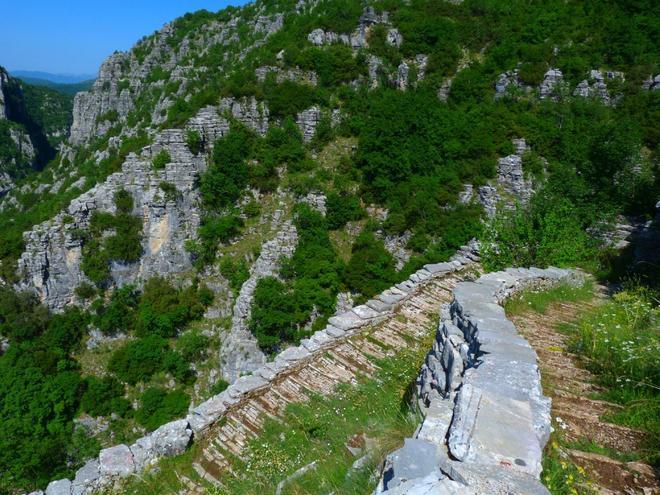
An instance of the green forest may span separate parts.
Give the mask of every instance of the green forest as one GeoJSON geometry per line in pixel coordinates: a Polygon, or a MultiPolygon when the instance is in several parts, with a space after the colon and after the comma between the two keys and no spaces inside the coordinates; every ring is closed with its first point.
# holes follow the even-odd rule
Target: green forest
{"type": "MultiPolygon", "coordinates": [[[[52,182],[54,175],[66,170],[64,185],[57,193],[17,192],[17,203],[0,209],[0,335],[9,346],[0,355],[0,495],[41,488],[51,480],[73,475],[86,459],[119,440],[128,442],[187,412],[198,376],[218,343],[199,330],[216,294],[204,282],[216,267],[234,298],[247,278],[259,247],[233,252],[231,246],[255,233],[267,201],[249,200],[253,190],[266,199],[285,191],[299,242],[278,275],[258,280],[248,326],[267,357],[313,334],[335,313],[338,294],[349,292],[358,305],[427,264],[446,260],[472,238],[481,241],[482,267],[488,272],[511,266],[579,267],[608,283],[633,279],[645,288],[645,301],[658,301],[658,266],[629,270],[626,259],[591,233],[611,227],[622,213],[652,222],[660,192],[658,177],[660,92],[642,89],[645,79],[660,72],[660,4],[649,0],[521,1],[376,0],[370,3],[378,12],[385,10],[403,38],[400,48],[387,43],[383,24],[370,29],[367,48],[352,49],[342,44],[314,46],[306,36],[317,28],[348,34],[357,27],[364,5],[354,0],[323,0],[313,9],[296,14],[294,0],[266,0],[214,13],[199,11],[175,20],[167,43],[173,50],[213,22],[225,22],[238,11],[243,23],[258,15],[284,12],[284,26],[235,62],[220,62],[253,41],[247,28],[236,44],[216,44],[203,51],[191,50],[177,65],[197,69],[182,95],[170,69],[152,67],[126,118],[111,110],[98,118],[111,124],[109,130],[63,156],[56,152],[63,139],[50,131],[71,126],[72,95],[14,81],[6,92],[15,122],[0,120],[0,171],[32,187],[52,182]],[[207,161],[198,181],[200,224],[196,236],[185,243],[194,267],[180,277],[151,277],[137,285],[116,286],[111,275],[113,263],[135,266],[144,253],[143,225],[130,193],[123,189],[114,195],[114,213],[94,211],[87,228],[73,233],[82,242],[81,267],[87,281],[74,289],[81,306],[52,313],[31,292],[18,290],[18,260],[25,249],[24,233],[62,211],[72,200],[120,170],[125,158],[151,144],[156,130],[186,128],[186,148],[207,161]],[[459,201],[465,184],[483,186],[496,179],[498,159],[514,153],[512,139],[524,138],[532,151],[523,157],[524,176],[535,184],[532,199],[511,209],[502,208],[487,222],[482,205],[459,201]],[[565,92],[553,98],[539,99],[537,90],[494,98],[498,75],[516,68],[523,83],[537,88],[549,68],[559,68],[571,89],[593,69],[622,71],[626,77],[608,88],[618,96],[615,105],[565,92]],[[193,115],[226,97],[253,97],[267,106],[272,123],[263,136],[232,117],[229,132],[212,144],[185,126],[193,115]],[[376,88],[367,85],[369,56],[378,56],[389,71],[420,53],[429,56],[423,79],[412,69],[407,91],[403,92],[382,72],[376,88]],[[316,72],[318,85],[267,77],[259,82],[254,70],[267,65],[316,72]],[[114,441],[80,434],[73,420],[88,416],[110,418],[114,441]],[[11,142],[10,129],[19,127],[29,133],[39,153],[34,163],[26,164],[11,142]],[[114,340],[97,369],[86,362],[91,328],[114,340]],[[315,104],[323,113],[312,142],[304,142],[296,115],[315,104]],[[410,259],[399,269],[383,238],[406,235],[410,259]],[[325,195],[325,215],[301,200],[310,192],[325,195]],[[151,122],[157,104],[163,96],[172,97],[161,124],[151,122]],[[349,149],[325,161],[324,151],[348,141],[349,149]],[[439,100],[438,90],[450,78],[451,88],[446,102],[439,100]],[[370,213],[374,209],[387,210],[386,219],[370,213]],[[68,188],[80,176],[84,185],[68,188]],[[339,121],[332,121],[333,110],[339,110],[339,121]]],[[[136,63],[142,63],[154,47],[154,34],[131,49],[136,63]]],[[[174,158],[164,150],[150,160],[153,174],[165,171],[174,158]]],[[[156,182],[167,201],[179,202],[182,192],[168,181],[156,182]]],[[[204,391],[208,397],[228,384],[221,379],[204,391]]],[[[230,323],[225,315],[213,324],[225,329],[230,323]]],[[[588,345],[586,335],[575,346],[588,345]]]]}

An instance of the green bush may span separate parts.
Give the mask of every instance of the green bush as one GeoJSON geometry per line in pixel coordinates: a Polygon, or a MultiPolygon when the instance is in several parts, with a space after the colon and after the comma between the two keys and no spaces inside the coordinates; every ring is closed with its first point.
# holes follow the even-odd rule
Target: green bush
{"type": "Polygon", "coordinates": [[[123,189],[115,193],[114,200],[117,210],[115,215],[106,212],[94,211],[90,220],[89,234],[83,234],[83,256],[81,267],[83,271],[91,281],[100,286],[104,285],[110,277],[110,261],[116,261],[126,263],[130,263],[138,261],[142,253],[141,239],[142,221],[140,217],[131,214],[135,203],[130,193],[123,189]],[[109,230],[114,230],[114,234],[104,238],[103,234],[109,230]]]}
{"type": "Polygon", "coordinates": [[[95,315],[92,322],[106,335],[114,335],[121,332],[130,332],[134,327],[135,312],[138,302],[138,293],[133,285],[128,285],[114,290],[107,305],[103,305],[101,300],[97,300],[92,307],[95,309],[95,315]]]}
{"type": "Polygon", "coordinates": [[[146,390],[140,398],[141,404],[140,408],[136,410],[135,417],[138,422],[148,430],[152,431],[169,421],[176,419],[182,416],[187,412],[190,401],[190,397],[184,392],[180,390],[175,390],[168,392],[163,389],[152,387],[146,390]]]}
{"type": "Polygon", "coordinates": [[[216,209],[226,207],[233,204],[239,198],[248,182],[248,171],[247,160],[254,156],[254,148],[258,138],[253,132],[243,125],[232,125],[230,132],[224,137],[217,141],[214,147],[212,162],[208,170],[201,176],[200,189],[205,207],[209,209],[216,209]]]}
{"type": "Polygon", "coordinates": [[[206,356],[209,345],[209,338],[197,331],[191,331],[183,334],[178,337],[176,343],[176,347],[185,361],[188,362],[194,362],[198,361],[206,356]]]}
{"type": "Polygon", "coordinates": [[[166,201],[171,201],[176,202],[182,197],[182,193],[178,190],[174,184],[162,180],[159,184],[159,188],[163,191],[166,201]]]}
{"type": "Polygon", "coordinates": [[[146,337],[131,341],[115,351],[110,358],[107,369],[116,375],[119,379],[129,384],[134,385],[139,382],[146,382],[156,373],[162,371],[171,371],[177,379],[184,380],[189,372],[189,369],[178,353],[169,349],[166,340],[157,335],[150,335],[146,337]]]}
{"type": "Polygon", "coordinates": [[[173,337],[189,322],[199,318],[203,315],[205,308],[211,301],[214,295],[205,287],[199,288],[193,286],[179,289],[172,286],[166,279],[159,277],[153,277],[146,282],[137,310],[136,331],[138,336],[158,335],[162,337],[173,337]]]}
{"type": "Polygon", "coordinates": [[[122,416],[126,415],[131,408],[129,401],[124,398],[124,386],[118,381],[111,377],[99,378],[91,376],[85,379],[85,389],[80,401],[80,410],[92,416],[108,416],[113,412],[122,416]]]}
{"type": "Polygon", "coordinates": [[[333,230],[341,228],[348,222],[361,219],[365,214],[361,207],[359,197],[349,194],[340,194],[332,192],[327,195],[326,205],[327,209],[326,217],[329,229],[333,230]]]}
{"type": "Polygon", "coordinates": [[[198,131],[194,130],[188,130],[186,133],[186,143],[190,151],[195,155],[197,155],[204,151],[204,141],[202,137],[198,131]]]}
{"type": "Polygon", "coordinates": [[[382,241],[376,239],[371,232],[365,231],[359,235],[352,247],[351,257],[344,271],[343,278],[346,285],[353,291],[360,293],[364,298],[368,298],[388,288],[396,280],[396,274],[393,256],[386,250],[382,241]]]}
{"type": "Polygon", "coordinates": [[[237,294],[245,281],[249,278],[249,268],[244,259],[240,259],[236,260],[234,257],[228,256],[223,256],[220,261],[220,269],[221,273],[229,282],[230,287],[235,294],[237,294]]]}
{"type": "Polygon", "coordinates": [[[165,168],[167,164],[171,163],[171,157],[169,153],[166,149],[162,149],[152,160],[152,165],[155,170],[161,170],[165,168]]]}

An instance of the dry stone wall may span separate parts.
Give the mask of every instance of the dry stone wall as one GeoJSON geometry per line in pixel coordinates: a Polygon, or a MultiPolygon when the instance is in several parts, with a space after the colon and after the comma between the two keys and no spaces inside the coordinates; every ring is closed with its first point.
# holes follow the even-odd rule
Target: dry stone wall
{"type": "Polygon", "coordinates": [[[30,495],[87,495],[103,489],[111,488],[117,480],[136,474],[157,463],[160,458],[181,454],[192,442],[201,439],[213,424],[221,420],[229,408],[247,399],[249,395],[269,386],[270,382],[313,355],[322,353],[338,341],[360,332],[369,326],[379,323],[392,315],[392,311],[410,298],[426,283],[434,278],[443,277],[473,265],[479,258],[474,244],[464,246],[447,262],[427,265],[413,274],[406,280],[386,290],[364,304],[330,318],[327,326],[301,342],[299,346],[289,347],[278,354],[272,362],[264,363],[250,375],[241,376],[223,392],[192,408],[186,418],[167,423],[129,446],[123,444],[102,450],[97,458],[89,460],[75,475],[74,480],[64,479],[51,482],[45,491],[34,492],[30,495]]]}
{"type": "Polygon", "coordinates": [[[516,268],[484,275],[474,282],[461,282],[454,290],[454,302],[441,309],[441,319],[432,349],[428,354],[417,381],[417,398],[424,419],[413,438],[406,439],[403,447],[388,457],[380,484],[374,494],[447,494],[484,495],[517,493],[546,495],[550,492],[539,482],[543,448],[550,434],[550,400],[543,395],[536,353],[506,317],[501,303],[515,292],[527,287],[577,281],[582,277],[575,271],[558,269],[516,268]]]}

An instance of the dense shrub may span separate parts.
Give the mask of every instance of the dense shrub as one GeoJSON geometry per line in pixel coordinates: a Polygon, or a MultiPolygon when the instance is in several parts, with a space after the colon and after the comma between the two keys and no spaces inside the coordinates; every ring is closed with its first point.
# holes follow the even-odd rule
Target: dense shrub
{"type": "Polygon", "coordinates": [[[132,195],[124,190],[119,190],[114,197],[117,213],[113,215],[106,212],[94,211],[90,220],[90,229],[83,246],[83,259],[80,267],[90,280],[99,285],[105,284],[110,276],[110,261],[116,261],[126,263],[138,262],[142,252],[141,239],[142,221],[140,217],[132,215],[133,205],[132,195]],[[115,232],[111,235],[104,236],[105,232],[111,230],[115,232]]]}
{"type": "Polygon", "coordinates": [[[164,337],[174,337],[181,328],[190,321],[200,318],[203,314],[206,306],[212,301],[214,295],[205,287],[199,288],[195,285],[184,288],[174,288],[166,279],[159,277],[153,277],[146,282],[137,310],[136,332],[138,336],[157,335],[164,337]]]}
{"type": "Polygon", "coordinates": [[[236,258],[229,256],[223,256],[220,261],[220,269],[221,273],[229,282],[230,287],[235,294],[237,294],[243,284],[249,277],[249,268],[245,260],[241,258],[237,260],[236,258]]]}
{"type": "Polygon", "coordinates": [[[114,413],[124,416],[131,408],[130,403],[124,397],[124,386],[114,378],[110,377],[103,378],[89,377],[85,379],[85,390],[81,397],[80,404],[80,410],[92,416],[107,416],[114,413]]]}
{"type": "Polygon", "coordinates": [[[328,194],[326,203],[327,211],[326,217],[329,229],[338,229],[342,227],[348,222],[358,220],[364,216],[364,212],[361,207],[359,197],[349,194],[340,194],[333,192],[328,194]]]}
{"type": "Polygon", "coordinates": [[[172,161],[171,157],[169,153],[166,149],[162,149],[152,160],[152,165],[155,170],[160,170],[164,169],[166,165],[172,161]]]}
{"type": "Polygon", "coordinates": [[[350,259],[344,271],[343,278],[345,283],[351,290],[359,293],[368,298],[384,290],[393,284],[396,278],[395,264],[392,255],[386,250],[382,241],[376,239],[371,232],[366,231],[360,234],[353,245],[350,259]]]}
{"type": "Polygon", "coordinates": [[[169,371],[179,380],[185,379],[189,373],[189,369],[179,354],[169,349],[167,341],[158,335],[148,335],[150,336],[131,341],[115,351],[110,358],[108,365],[108,370],[114,373],[118,378],[127,383],[133,385],[139,382],[146,382],[156,373],[162,371],[169,371]]]}
{"type": "Polygon", "coordinates": [[[175,419],[182,416],[187,412],[190,401],[190,397],[184,392],[180,390],[175,390],[168,392],[163,389],[152,387],[146,390],[140,398],[141,406],[135,413],[135,417],[139,423],[150,431],[152,431],[171,420],[175,419]]]}
{"type": "Polygon", "coordinates": [[[203,138],[198,131],[194,130],[189,130],[186,134],[186,143],[190,151],[195,155],[197,155],[204,151],[205,144],[203,138]]]}
{"type": "Polygon", "coordinates": [[[135,312],[138,302],[138,293],[134,286],[130,285],[125,286],[114,290],[107,305],[103,305],[101,300],[94,302],[95,315],[93,319],[94,325],[100,329],[104,334],[111,335],[119,333],[127,333],[133,330],[135,326],[135,312]]]}
{"type": "Polygon", "coordinates": [[[284,283],[274,278],[265,278],[260,280],[255,291],[250,327],[262,348],[271,351],[275,351],[282,341],[297,341],[311,330],[321,325],[334,310],[336,295],[339,289],[340,282],[338,273],[341,269],[341,264],[329,239],[326,220],[322,215],[305,204],[299,204],[295,211],[295,221],[299,237],[298,244],[292,257],[283,266],[281,272],[285,279],[284,283]],[[310,321],[313,315],[317,316],[314,322],[310,321]]]}
{"type": "Polygon", "coordinates": [[[215,143],[212,162],[209,168],[203,175],[201,179],[200,188],[204,204],[207,208],[214,209],[225,207],[233,204],[240,196],[248,181],[248,169],[247,160],[254,156],[254,148],[258,138],[253,132],[243,125],[232,125],[231,130],[227,135],[215,143]]]}

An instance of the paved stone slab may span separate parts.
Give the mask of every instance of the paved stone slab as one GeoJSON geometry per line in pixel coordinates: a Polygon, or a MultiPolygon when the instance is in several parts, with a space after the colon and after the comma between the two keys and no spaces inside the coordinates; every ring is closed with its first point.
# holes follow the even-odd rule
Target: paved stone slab
{"type": "Polygon", "coordinates": [[[347,331],[352,329],[361,327],[367,325],[369,322],[359,317],[358,315],[351,311],[349,311],[336,316],[334,316],[329,318],[328,323],[333,326],[341,329],[347,331]]]}
{"type": "Polygon", "coordinates": [[[71,486],[72,484],[70,480],[66,479],[62,479],[55,481],[51,482],[47,487],[46,491],[46,495],[71,495],[71,486]]]}
{"type": "Polygon", "coordinates": [[[114,476],[119,476],[124,477],[129,475],[135,471],[135,467],[132,454],[128,446],[121,444],[110,448],[101,450],[99,455],[100,469],[101,475],[114,476]]]}

